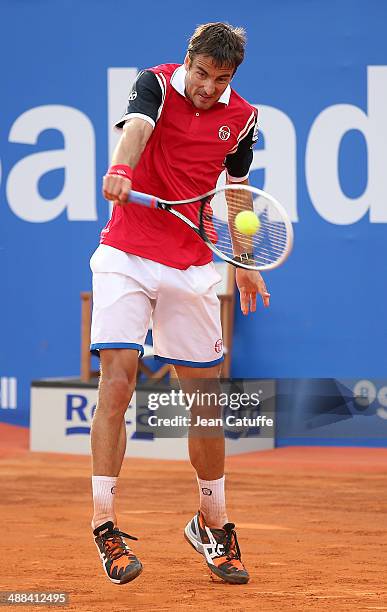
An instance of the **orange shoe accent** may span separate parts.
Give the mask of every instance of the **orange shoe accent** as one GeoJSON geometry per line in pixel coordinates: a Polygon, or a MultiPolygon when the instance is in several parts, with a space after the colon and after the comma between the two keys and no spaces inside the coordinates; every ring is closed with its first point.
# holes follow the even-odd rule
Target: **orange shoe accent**
{"type": "Polygon", "coordinates": [[[238,542],[234,523],[226,523],[221,529],[213,529],[208,527],[205,523],[204,517],[199,510],[197,515],[189,522],[185,529],[185,537],[195,550],[204,556],[207,564],[212,573],[226,582],[234,584],[243,584],[247,583],[249,579],[249,575],[241,560],[241,553],[238,542]]]}
{"type": "Polygon", "coordinates": [[[137,540],[137,538],[121,531],[114,527],[113,522],[109,521],[94,530],[95,542],[106,574],[111,581],[116,584],[124,584],[136,578],[142,572],[142,564],[124,540],[123,537],[128,538],[133,540],[137,540]]]}

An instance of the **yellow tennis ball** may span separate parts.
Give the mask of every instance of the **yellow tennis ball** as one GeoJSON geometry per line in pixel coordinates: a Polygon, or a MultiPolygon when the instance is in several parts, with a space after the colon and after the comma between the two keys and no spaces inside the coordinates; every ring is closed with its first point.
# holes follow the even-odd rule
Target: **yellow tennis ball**
{"type": "Polygon", "coordinates": [[[260,226],[260,220],[254,212],[249,210],[245,210],[237,214],[235,218],[235,225],[238,231],[246,235],[254,235],[259,230],[260,226]]]}

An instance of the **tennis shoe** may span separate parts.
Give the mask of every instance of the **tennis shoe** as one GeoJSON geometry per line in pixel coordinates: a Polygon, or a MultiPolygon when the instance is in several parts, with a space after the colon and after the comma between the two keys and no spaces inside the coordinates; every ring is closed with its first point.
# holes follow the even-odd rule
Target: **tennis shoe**
{"type": "Polygon", "coordinates": [[[226,523],[223,528],[217,529],[209,528],[205,523],[202,513],[198,511],[197,515],[189,522],[185,528],[184,534],[186,539],[196,551],[203,555],[208,566],[211,572],[227,583],[236,584],[243,584],[247,583],[249,579],[249,575],[241,560],[241,554],[235,530],[235,524],[231,523],[226,523]]]}
{"type": "Polygon", "coordinates": [[[142,571],[142,564],[126,543],[123,538],[128,538],[134,540],[138,538],[127,534],[114,527],[113,522],[109,521],[94,529],[95,542],[106,574],[111,581],[116,584],[124,584],[129,582],[136,578],[142,571]]]}

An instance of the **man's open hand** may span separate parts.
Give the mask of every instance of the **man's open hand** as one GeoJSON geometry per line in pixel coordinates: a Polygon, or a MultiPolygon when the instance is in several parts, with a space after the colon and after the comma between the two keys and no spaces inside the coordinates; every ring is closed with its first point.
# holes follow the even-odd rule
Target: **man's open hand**
{"type": "Polygon", "coordinates": [[[236,281],[240,294],[240,306],[243,314],[246,315],[250,312],[256,312],[256,299],[257,293],[261,295],[264,306],[269,308],[270,302],[270,295],[267,290],[265,283],[261,275],[258,271],[244,269],[242,268],[237,268],[236,273],[236,281]]]}

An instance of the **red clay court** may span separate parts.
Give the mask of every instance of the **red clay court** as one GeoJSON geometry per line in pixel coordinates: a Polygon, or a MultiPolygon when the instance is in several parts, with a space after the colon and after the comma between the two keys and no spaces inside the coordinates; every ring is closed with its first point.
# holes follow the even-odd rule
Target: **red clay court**
{"type": "MultiPolygon", "coordinates": [[[[285,612],[306,610],[331,611],[387,610],[387,589],[385,579],[387,563],[387,449],[353,448],[291,447],[232,457],[227,460],[229,507],[230,519],[237,524],[243,557],[252,577],[248,585],[230,585],[213,582],[202,559],[183,540],[183,527],[196,510],[197,494],[192,468],[184,461],[125,459],[120,481],[118,508],[120,528],[140,538],[134,547],[144,564],[144,571],[133,583],[117,587],[107,580],[97,557],[89,525],[91,513],[90,461],[88,457],[28,452],[28,430],[1,424],[0,429],[0,455],[3,492],[0,503],[3,527],[2,550],[8,562],[3,563],[0,590],[64,591],[70,593],[70,604],[64,609],[79,612],[94,612],[201,610],[205,607],[223,606],[232,612],[250,610],[285,612]]],[[[40,606],[22,606],[23,610],[37,610],[40,606]]]]}

